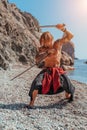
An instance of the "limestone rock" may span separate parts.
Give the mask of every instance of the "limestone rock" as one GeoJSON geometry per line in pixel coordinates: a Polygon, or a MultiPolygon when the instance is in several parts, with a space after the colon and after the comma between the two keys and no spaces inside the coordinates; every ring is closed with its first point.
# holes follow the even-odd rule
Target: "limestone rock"
{"type": "Polygon", "coordinates": [[[74,60],[70,55],[63,51],[62,52],[61,65],[62,66],[64,70],[73,70],[74,69],[73,64],[74,66],[74,60]]]}
{"type": "Polygon", "coordinates": [[[74,51],[75,51],[74,47],[74,43],[72,43],[71,41],[63,45],[62,50],[62,55],[61,62],[61,66],[62,66],[64,70],[73,70],[74,69],[73,64],[74,66],[74,61],[75,55],[74,51]]]}
{"type": "Polygon", "coordinates": [[[37,51],[37,47],[39,46],[39,38],[41,34],[41,32],[39,28],[38,29],[39,24],[37,20],[29,13],[23,12],[17,8],[15,4],[11,4],[6,0],[1,0],[0,3],[0,59],[1,59],[0,63],[0,67],[4,68],[5,70],[4,64],[8,64],[7,65],[11,62],[20,62],[24,63],[24,61],[26,61],[25,63],[32,64],[34,62],[34,58],[37,51]],[[32,30],[29,28],[33,27],[34,29],[32,30]]]}
{"type": "Polygon", "coordinates": [[[74,50],[75,52],[74,46],[74,42],[73,44],[70,40],[70,42],[67,42],[67,43],[63,45],[62,50],[63,51],[64,51],[70,56],[71,56],[72,59],[76,58],[75,57],[74,50]]]}

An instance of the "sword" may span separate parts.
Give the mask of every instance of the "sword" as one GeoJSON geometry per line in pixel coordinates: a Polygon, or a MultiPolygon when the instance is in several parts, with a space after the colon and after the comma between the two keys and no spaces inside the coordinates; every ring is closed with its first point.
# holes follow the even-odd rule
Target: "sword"
{"type": "MultiPolygon", "coordinates": [[[[40,28],[52,28],[58,26],[56,25],[46,25],[42,26],[37,26],[40,28]]],[[[35,29],[35,27],[31,27],[29,28],[30,30],[35,29]]],[[[64,26],[66,25],[64,24],[63,24],[64,26]]]]}
{"type": "MultiPolygon", "coordinates": [[[[9,81],[11,81],[15,79],[23,74],[32,68],[36,65],[38,65],[36,63],[34,64],[19,74],[14,77],[9,81]]],[[[39,63],[46,58],[49,54],[48,54],[42,58],[39,62],[39,63]]]]}

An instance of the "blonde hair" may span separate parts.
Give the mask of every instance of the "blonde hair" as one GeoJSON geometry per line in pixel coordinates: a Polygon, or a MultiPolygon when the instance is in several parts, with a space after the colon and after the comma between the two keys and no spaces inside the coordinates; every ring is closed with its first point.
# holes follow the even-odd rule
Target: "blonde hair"
{"type": "Polygon", "coordinates": [[[45,47],[49,47],[52,46],[53,37],[50,32],[45,32],[41,35],[40,40],[40,45],[45,47]]]}

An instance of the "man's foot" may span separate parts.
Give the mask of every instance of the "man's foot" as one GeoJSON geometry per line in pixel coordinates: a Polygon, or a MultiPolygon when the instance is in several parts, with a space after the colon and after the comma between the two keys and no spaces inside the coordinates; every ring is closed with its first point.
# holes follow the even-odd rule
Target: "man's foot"
{"type": "Polygon", "coordinates": [[[69,99],[71,95],[70,93],[65,92],[65,95],[66,99],[69,99]]]}
{"type": "Polygon", "coordinates": [[[35,106],[26,105],[24,108],[31,109],[35,109],[35,106]]]}
{"type": "Polygon", "coordinates": [[[69,103],[73,101],[74,94],[75,90],[75,87],[73,87],[73,95],[72,93],[68,101],[69,103]]]}
{"type": "Polygon", "coordinates": [[[70,104],[73,100],[73,95],[71,95],[68,101],[70,104]]]}

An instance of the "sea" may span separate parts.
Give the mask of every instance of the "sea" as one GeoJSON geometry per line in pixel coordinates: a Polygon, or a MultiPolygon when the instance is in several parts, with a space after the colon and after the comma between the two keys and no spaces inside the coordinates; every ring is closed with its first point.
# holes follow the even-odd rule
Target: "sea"
{"type": "Polygon", "coordinates": [[[87,64],[84,62],[87,62],[87,60],[84,60],[80,59],[82,60],[79,59],[77,60],[75,60],[74,67],[76,69],[68,72],[68,77],[69,75],[70,79],[76,80],[80,82],[85,83],[87,84],[87,64]]]}

